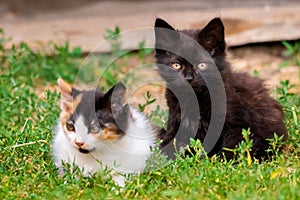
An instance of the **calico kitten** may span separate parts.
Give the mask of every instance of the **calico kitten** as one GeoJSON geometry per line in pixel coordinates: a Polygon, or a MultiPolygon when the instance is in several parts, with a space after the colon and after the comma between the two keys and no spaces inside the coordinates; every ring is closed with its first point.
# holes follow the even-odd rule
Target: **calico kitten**
{"type": "MultiPolygon", "coordinates": [[[[224,148],[232,149],[237,147],[239,143],[243,140],[241,130],[250,128],[251,133],[250,138],[253,142],[251,155],[259,159],[267,159],[267,155],[266,150],[270,147],[267,138],[273,138],[275,133],[285,139],[287,134],[285,126],[283,122],[283,112],[279,103],[270,97],[269,93],[262,80],[252,77],[246,73],[241,73],[233,72],[229,64],[225,58],[226,54],[225,50],[224,27],[220,18],[212,19],[203,29],[191,30],[176,30],[163,19],[157,18],[155,24],[155,33],[156,41],[155,45],[156,55],[155,55],[160,75],[165,79],[167,86],[165,95],[169,111],[169,117],[166,131],[162,131],[160,138],[163,140],[162,147],[169,143],[175,136],[179,129],[180,124],[184,127],[181,128],[187,133],[191,130],[197,130],[195,138],[203,141],[207,133],[211,118],[211,99],[210,95],[211,88],[218,87],[218,85],[213,83],[209,86],[204,80],[202,75],[210,70],[210,66],[207,60],[211,60],[215,63],[223,81],[226,95],[225,122],[221,134],[217,142],[208,155],[211,156],[215,154],[224,155],[228,159],[232,159],[234,155],[232,152],[224,150],[224,148]],[[193,123],[181,123],[184,119],[177,97],[169,88],[175,85],[180,90],[184,91],[184,87],[180,88],[181,83],[179,80],[181,77],[188,82],[196,94],[199,105],[200,115],[197,120],[199,120],[199,127],[194,127],[193,123]],[[195,45],[190,41],[185,39],[188,37],[204,48],[206,54],[199,57],[195,51],[195,45]],[[170,76],[170,69],[179,76],[170,76]],[[187,60],[193,60],[193,64],[187,60]],[[182,53],[179,56],[177,52],[182,53]]],[[[190,113],[194,112],[194,108],[188,108],[190,113]]]]}
{"type": "MultiPolygon", "coordinates": [[[[56,132],[52,147],[55,163],[62,174],[63,168],[62,163],[76,164],[79,168],[83,170],[83,175],[87,176],[103,169],[102,166],[107,166],[115,172],[123,174],[143,171],[147,160],[150,155],[150,147],[155,146],[156,138],[155,131],[144,115],[125,103],[124,97],[126,90],[125,86],[121,83],[117,84],[105,94],[97,90],[90,90],[86,91],[76,89],[59,78],[58,83],[61,93],[61,109],[60,118],[56,128],[56,132]]],[[[119,185],[124,186],[124,177],[115,175],[113,178],[119,185]]]]}

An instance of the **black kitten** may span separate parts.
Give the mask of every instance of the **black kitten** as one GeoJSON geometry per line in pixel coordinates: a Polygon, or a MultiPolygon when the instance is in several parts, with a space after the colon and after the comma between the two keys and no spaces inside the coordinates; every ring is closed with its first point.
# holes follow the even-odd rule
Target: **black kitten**
{"type": "Polygon", "coordinates": [[[230,66],[225,59],[226,54],[225,50],[224,27],[222,21],[218,18],[212,19],[202,30],[176,30],[162,19],[157,18],[155,24],[155,33],[156,41],[155,46],[157,63],[160,75],[165,79],[167,86],[165,95],[169,109],[169,115],[167,127],[167,131],[162,131],[161,138],[163,141],[162,146],[166,145],[174,138],[178,131],[183,131],[186,133],[193,131],[197,132],[195,138],[199,139],[203,142],[208,130],[210,123],[212,123],[212,100],[213,96],[217,96],[219,104],[217,106],[216,119],[220,116],[225,115],[224,126],[221,127],[221,134],[213,148],[208,155],[211,156],[215,154],[224,155],[228,160],[233,158],[233,153],[224,149],[225,148],[234,149],[243,140],[242,129],[246,129],[250,128],[251,134],[249,138],[253,140],[252,155],[259,159],[266,158],[267,154],[266,151],[270,145],[266,138],[273,138],[275,133],[279,136],[286,138],[286,130],[283,120],[283,112],[279,103],[271,98],[262,80],[251,76],[246,73],[240,73],[232,72],[230,66]],[[175,96],[174,89],[184,94],[187,89],[186,82],[196,95],[198,102],[197,108],[191,107],[190,98],[186,98],[179,104],[178,96],[175,96]],[[224,95],[214,93],[220,88],[224,85],[225,91],[224,95]],[[199,109],[201,115],[193,118],[191,113],[195,113],[199,109]],[[215,74],[220,74],[221,83],[217,81],[215,74]],[[197,46],[201,45],[204,49],[204,54],[197,46]],[[188,105],[183,109],[181,105],[188,105]],[[216,71],[213,70],[213,66],[216,66],[216,71]],[[224,109],[222,111],[222,100],[224,109]]]}

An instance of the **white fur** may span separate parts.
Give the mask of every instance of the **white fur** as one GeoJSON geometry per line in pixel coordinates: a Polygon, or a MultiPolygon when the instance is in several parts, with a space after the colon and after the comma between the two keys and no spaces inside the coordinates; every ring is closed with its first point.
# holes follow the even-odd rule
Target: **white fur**
{"type": "MultiPolygon", "coordinates": [[[[53,143],[53,154],[56,166],[60,169],[62,169],[62,161],[71,164],[75,163],[80,168],[83,170],[83,175],[88,176],[104,168],[100,163],[113,169],[113,171],[123,174],[142,172],[151,153],[150,146],[155,146],[156,138],[155,132],[154,130],[145,116],[134,109],[130,107],[131,118],[130,116],[128,128],[125,135],[118,139],[112,141],[104,140],[100,141],[91,134],[87,134],[87,129],[84,125],[81,116],[75,123],[75,130],[81,130],[74,133],[69,133],[65,134],[61,123],[59,122],[56,128],[56,134],[53,143]],[[86,154],[79,152],[78,148],[75,143],[75,141],[79,142],[80,141],[85,143],[85,149],[96,149],[92,152],[86,154]]],[[[114,180],[120,185],[124,185],[124,179],[119,176],[114,176],[114,180]]]]}

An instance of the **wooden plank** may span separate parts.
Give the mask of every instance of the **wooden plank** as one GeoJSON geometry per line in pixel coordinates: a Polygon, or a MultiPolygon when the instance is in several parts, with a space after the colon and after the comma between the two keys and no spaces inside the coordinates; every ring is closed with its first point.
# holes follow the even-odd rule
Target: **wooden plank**
{"type": "MultiPolygon", "coordinates": [[[[50,40],[58,43],[64,43],[67,39],[72,47],[80,45],[85,52],[90,52],[103,41],[107,28],[113,29],[115,26],[119,26],[122,31],[129,31],[146,27],[148,30],[125,35],[122,39],[124,49],[136,49],[139,43],[142,39],[146,40],[148,46],[153,46],[154,41],[152,29],[156,16],[164,18],[171,24],[179,28],[200,28],[212,18],[218,16],[223,19],[226,29],[226,38],[228,46],[236,46],[251,43],[275,41],[300,39],[300,2],[293,5],[284,5],[268,7],[263,6],[257,7],[245,7],[206,9],[200,11],[192,9],[188,9],[180,11],[174,9],[166,10],[159,10],[155,12],[135,13],[130,13],[126,15],[120,15],[116,12],[109,16],[98,15],[94,13],[88,15],[78,14],[71,17],[61,14],[40,16],[32,18],[24,18],[7,16],[0,19],[0,25],[5,31],[7,36],[12,36],[13,40],[9,45],[18,43],[24,41],[34,48],[45,48],[50,40]]],[[[109,45],[105,44],[95,50],[101,52],[106,52],[110,50],[109,45]]]]}

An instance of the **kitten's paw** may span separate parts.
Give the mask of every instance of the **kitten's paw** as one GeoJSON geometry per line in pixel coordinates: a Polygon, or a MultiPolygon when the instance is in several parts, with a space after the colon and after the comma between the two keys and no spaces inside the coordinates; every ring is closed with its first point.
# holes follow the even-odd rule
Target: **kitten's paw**
{"type": "Polygon", "coordinates": [[[113,179],[116,183],[118,185],[121,187],[124,187],[125,185],[125,177],[122,175],[115,175],[112,177],[112,181],[113,179]]]}
{"type": "Polygon", "coordinates": [[[63,176],[65,172],[66,171],[62,168],[60,168],[57,170],[58,174],[58,179],[61,179],[63,176]]]}

